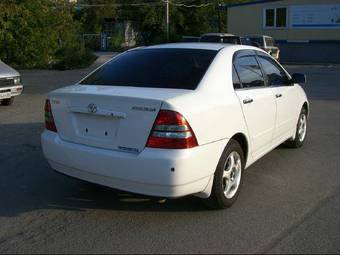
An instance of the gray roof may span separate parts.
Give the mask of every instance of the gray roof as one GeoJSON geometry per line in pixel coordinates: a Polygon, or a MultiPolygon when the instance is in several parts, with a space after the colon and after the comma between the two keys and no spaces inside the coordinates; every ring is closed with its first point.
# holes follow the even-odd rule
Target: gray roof
{"type": "Polygon", "coordinates": [[[229,4],[220,4],[219,7],[221,9],[226,9],[234,7],[245,6],[253,5],[258,4],[268,3],[273,2],[284,1],[282,0],[258,0],[254,1],[251,1],[243,3],[229,4]]]}
{"type": "Polygon", "coordinates": [[[201,37],[206,36],[213,36],[228,37],[235,37],[236,35],[228,33],[204,33],[206,34],[202,34],[201,37]]]}

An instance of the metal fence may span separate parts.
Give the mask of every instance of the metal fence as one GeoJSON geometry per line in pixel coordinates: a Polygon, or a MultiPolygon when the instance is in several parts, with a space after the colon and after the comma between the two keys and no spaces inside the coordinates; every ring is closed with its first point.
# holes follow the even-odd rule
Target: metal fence
{"type": "Polygon", "coordinates": [[[103,50],[107,50],[107,45],[106,43],[102,45],[102,39],[103,41],[101,34],[83,34],[82,38],[85,46],[88,48],[89,48],[96,51],[103,50]]]}
{"type": "Polygon", "coordinates": [[[112,51],[124,49],[134,47],[136,44],[135,39],[135,35],[132,35],[124,33],[117,33],[110,35],[105,34],[107,33],[102,33],[98,34],[83,34],[82,37],[84,43],[86,47],[96,51],[112,51]]]}

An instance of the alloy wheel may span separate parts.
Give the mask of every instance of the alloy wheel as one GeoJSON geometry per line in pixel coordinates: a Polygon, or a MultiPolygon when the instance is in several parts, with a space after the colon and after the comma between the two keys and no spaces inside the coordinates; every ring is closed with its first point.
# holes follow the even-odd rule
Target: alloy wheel
{"type": "Polygon", "coordinates": [[[222,182],[225,197],[229,199],[231,199],[236,193],[239,187],[241,179],[242,165],[241,158],[238,152],[234,151],[232,151],[229,155],[226,161],[223,169],[222,182]]]}

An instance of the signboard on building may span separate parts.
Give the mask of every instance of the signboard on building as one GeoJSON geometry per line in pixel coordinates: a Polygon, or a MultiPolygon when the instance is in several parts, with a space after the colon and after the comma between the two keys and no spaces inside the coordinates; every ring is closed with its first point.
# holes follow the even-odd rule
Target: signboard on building
{"type": "Polygon", "coordinates": [[[325,29],[340,29],[340,4],[330,4],[328,5],[294,5],[290,7],[290,28],[302,28],[325,29]]]}

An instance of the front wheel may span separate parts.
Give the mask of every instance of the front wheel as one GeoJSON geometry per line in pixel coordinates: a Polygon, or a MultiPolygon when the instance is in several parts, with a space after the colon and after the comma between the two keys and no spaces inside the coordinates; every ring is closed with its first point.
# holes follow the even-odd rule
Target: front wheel
{"type": "Polygon", "coordinates": [[[292,148],[301,148],[305,140],[307,132],[307,110],[304,108],[302,108],[299,118],[296,128],[295,139],[289,140],[287,143],[288,146],[292,148]]]}
{"type": "Polygon", "coordinates": [[[221,157],[214,175],[214,180],[212,190],[210,197],[206,201],[207,205],[212,208],[217,209],[223,209],[231,206],[236,200],[239,194],[242,183],[242,176],[245,163],[243,150],[238,142],[234,140],[230,140],[221,157]]]}
{"type": "Polygon", "coordinates": [[[0,104],[7,106],[12,105],[14,101],[14,97],[10,97],[12,98],[4,99],[0,102],[2,103],[0,104]]]}

